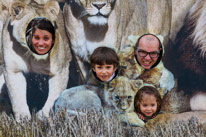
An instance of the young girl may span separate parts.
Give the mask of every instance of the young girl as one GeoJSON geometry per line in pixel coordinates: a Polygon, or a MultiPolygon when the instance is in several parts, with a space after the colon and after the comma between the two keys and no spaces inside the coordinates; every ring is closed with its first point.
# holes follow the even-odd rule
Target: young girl
{"type": "Polygon", "coordinates": [[[147,122],[147,120],[154,118],[159,112],[161,108],[161,104],[162,100],[160,95],[157,89],[151,86],[144,86],[138,91],[135,97],[134,104],[135,110],[137,113],[140,119],[141,119],[145,122],[147,122]]]}

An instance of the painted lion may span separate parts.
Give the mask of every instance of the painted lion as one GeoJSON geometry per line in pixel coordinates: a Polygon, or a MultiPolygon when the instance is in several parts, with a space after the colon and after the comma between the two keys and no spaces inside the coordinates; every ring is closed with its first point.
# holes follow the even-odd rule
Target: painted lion
{"type": "Polygon", "coordinates": [[[114,109],[112,111],[105,108],[104,109],[106,113],[109,112],[110,114],[110,111],[117,116],[120,121],[123,122],[128,123],[134,126],[138,126],[142,127],[144,126],[144,122],[140,119],[139,119],[138,115],[134,112],[134,98],[140,87],[143,86],[143,81],[141,80],[130,80],[126,77],[122,76],[120,76],[116,78],[110,83],[110,85],[108,89],[104,91],[105,100],[108,104],[109,105],[114,107],[114,109]]]}
{"type": "Polygon", "coordinates": [[[206,7],[206,2],[203,0],[197,0],[193,6],[190,9],[185,18],[183,26],[181,28],[177,34],[176,38],[175,39],[173,47],[171,47],[170,53],[172,53],[167,56],[175,55],[173,57],[168,59],[169,60],[171,65],[169,65],[170,68],[178,79],[178,88],[180,91],[184,91],[186,94],[190,96],[190,104],[191,110],[206,110],[206,88],[205,84],[206,76],[205,70],[206,66],[206,40],[205,42],[206,36],[206,21],[205,23],[206,15],[205,9],[206,7]]]}
{"type": "Polygon", "coordinates": [[[156,34],[162,34],[167,40],[170,24],[170,18],[169,5],[168,1],[157,1],[151,2],[132,0],[124,1],[126,0],[73,0],[69,3],[66,3],[64,7],[65,24],[68,35],[71,42],[71,47],[75,54],[80,70],[82,73],[82,78],[85,79],[89,69],[89,57],[92,53],[94,49],[100,46],[107,46],[112,48],[118,51],[124,47],[129,44],[128,35],[141,35],[148,32],[156,34]],[[154,3],[158,7],[154,9],[154,3]],[[153,11],[157,11],[155,13],[159,12],[157,16],[153,11]],[[153,22],[158,19],[157,23],[153,22]],[[148,10],[147,8],[152,9],[148,10]]]}
{"type": "MultiPolygon", "coordinates": [[[[141,36],[134,36],[132,35],[127,38],[130,40],[130,46],[128,46],[121,50],[118,54],[120,61],[120,65],[122,69],[120,69],[120,75],[122,75],[134,80],[136,79],[140,79],[143,80],[144,83],[148,83],[153,85],[160,90],[160,94],[162,97],[162,99],[164,95],[174,87],[175,83],[173,74],[165,67],[162,61],[153,68],[148,70],[147,70],[140,66],[135,57],[134,50],[135,45],[136,47],[136,43],[140,37],[141,36]]],[[[163,55],[164,53],[163,37],[160,35],[156,35],[159,39],[162,44],[163,51],[163,55]]]]}
{"type": "Polygon", "coordinates": [[[93,110],[105,112],[103,113],[108,117],[115,116],[122,122],[128,123],[134,126],[144,126],[144,122],[138,118],[137,114],[134,111],[134,97],[139,88],[143,85],[143,84],[142,80],[130,80],[126,77],[120,76],[113,80],[110,84],[105,87],[105,90],[99,88],[91,85],[83,85],[74,87],[63,91],[62,93],[55,103],[55,110],[56,112],[64,110],[66,110],[67,115],[71,115],[84,114],[83,111],[85,109],[89,111],[93,110]]]}
{"type": "Polygon", "coordinates": [[[73,0],[69,3],[65,3],[64,10],[65,22],[66,30],[67,28],[69,38],[71,42],[72,48],[74,52],[77,59],[77,61],[80,67],[79,67],[82,73],[82,79],[85,79],[89,69],[89,65],[87,64],[89,60],[89,56],[93,51],[95,48],[103,45],[111,47],[113,46],[114,49],[118,49],[118,48],[115,43],[116,43],[116,31],[117,25],[118,24],[114,23],[116,19],[115,10],[114,11],[115,0],[96,0],[98,1],[92,0],[73,0]]]}
{"type": "Polygon", "coordinates": [[[3,72],[10,99],[12,104],[12,108],[16,119],[18,120],[22,117],[26,118],[30,118],[31,116],[27,103],[26,94],[27,82],[24,76],[25,73],[33,72],[39,74],[44,74],[49,76],[49,91],[47,100],[42,109],[38,113],[39,116],[49,117],[50,110],[54,104],[54,102],[58,97],[62,91],[66,88],[68,80],[69,70],[69,63],[71,59],[71,55],[66,35],[63,24],[63,17],[61,12],[59,6],[58,2],[54,1],[50,1],[45,4],[39,4],[33,1],[27,4],[23,2],[19,1],[15,1],[10,4],[9,11],[10,16],[6,19],[5,25],[3,29],[3,46],[2,50],[3,56],[4,68],[3,72]],[[43,55],[39,55],[32,52],[28,46],[26,40],[25,32],[28,25],[31,20],[37,17],[41,17],[46,18],[56,27],[55,34],[55,42],[53,47],[49,53],[43,55]]]}

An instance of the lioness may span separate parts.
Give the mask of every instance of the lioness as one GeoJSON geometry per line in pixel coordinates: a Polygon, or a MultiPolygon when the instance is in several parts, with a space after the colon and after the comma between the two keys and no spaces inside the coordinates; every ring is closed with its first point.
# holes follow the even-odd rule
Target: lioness
{"type": "Polygon", "coordinates": [[[4,66],[4,74],[6,85],[8,88],[9,95],[11,100],[13,111],[17,120],[18,120],[22,117],[31,117],[26,98],[26,83],[27,83],[23,74],[29,72],[34,72],[40,74],[45,74],[50,76],[49,83],[49,94],[46,102],[42,109],[38,113],[39,116],[49,117],[49,112],[55,101],[63,90],[66,88],[68,80],[69,69],[69,63],[71,59],[71,55],[68,44],[63,25],[63,18],[59,8],[58,2],[54,1],[50,1],[43,5],[33,2],[26,4],[20,1],[15,1],[10,4],[9,11],[10,15],[7,19],[5,25],[3,29],[3,49],[2,47],[4,66]],[[28,46],[26,40],[26,36],[25,34],[27,26],[32,19],[37,17],[41,17],[46,18],[52,23],[55,28],[55,42],[53,48],[47,53],[43,55],[39,55],[32,52],[28,46]]]}

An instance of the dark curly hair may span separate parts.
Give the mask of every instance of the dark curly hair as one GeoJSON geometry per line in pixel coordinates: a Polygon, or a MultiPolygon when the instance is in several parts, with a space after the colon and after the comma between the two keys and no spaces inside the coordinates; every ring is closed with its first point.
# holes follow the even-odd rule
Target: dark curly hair
{"type": "Polygon", "coordinates": [[[141,110],[140,109],[140,102],[141,102],[143,97],[145,94],[152,95],[156,98],[157,104],[157,110],[155,114],[154,115],[158,114],[161,108],[162,99],[157,89],[151,86],[145,86],[141,88],[140,88],[135,96],[134,103],[135,111],[142,114],[141,110]]]}

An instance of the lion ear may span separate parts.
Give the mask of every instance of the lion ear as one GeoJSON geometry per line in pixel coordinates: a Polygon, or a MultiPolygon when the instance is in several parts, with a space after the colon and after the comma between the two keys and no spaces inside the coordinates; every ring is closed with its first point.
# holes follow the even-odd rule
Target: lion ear
{"type": "Polygon", "coordinates": [[[139,89],[140,89],[143,84],[143,80],[133,80],[132,82],[132,86],[133,90],[137,92],[138,90],[139,89]]]}
{"type": "Polygon", "coordinates": [[[44,5],[44,9],[46,13],[50,16],[52,20],[56,20],[57,17],[59,13],[60,8],[58,2],[56,1],[50,1],[48,2],[44,5]]]}
{"type": "Polygon", "coordinates": [[[26,7],[26,4],[20,1],[15,1],[13,2],[12,2],[9,8],[9,12],[11,16],[11,19],[14,20],[21,17],[21,16],[23,12],[26,7]]]}

